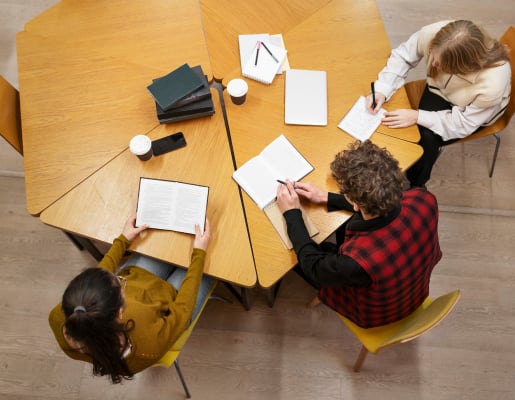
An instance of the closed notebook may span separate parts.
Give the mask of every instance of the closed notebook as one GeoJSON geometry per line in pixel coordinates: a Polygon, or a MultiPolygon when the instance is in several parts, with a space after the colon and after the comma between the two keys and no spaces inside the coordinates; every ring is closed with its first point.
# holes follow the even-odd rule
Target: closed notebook
{"type": "Polygon", "coordinates": [[[197,90],[203,86],[203,81],[188,64],[184,64],[167,75],[156,80],[150,85],[147,88],[152,95],[159,106],[165,111],[169,110],[175,103],[197,90]]]}
{"type": "Polygon", "coordinates": [[[285,86],[285,124],[308,125],[314,125],[323,126],[327,125],[327,75],[326,71],[291,69],[286,71],[285,86]]]}
{"type": "Polygon", "coordinates": [[[271,84],[277,73],[282,68],[282,64],[285,59],[287,52],[285,49],[267,42],[262,42],[258,41],[255,46],[250,56],[247,60],[243,69],[242,74],[245,77],[267,84],[271,84]]]}

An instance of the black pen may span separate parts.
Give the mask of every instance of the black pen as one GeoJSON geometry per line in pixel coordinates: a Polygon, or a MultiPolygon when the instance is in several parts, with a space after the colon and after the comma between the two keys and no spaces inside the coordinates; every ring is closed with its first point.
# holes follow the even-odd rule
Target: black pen
{"type": "Polygon", "coordinates": [[[259,40],[257,43],[257,48],[255,60],[255,66],[257,66],[258,58],[261,42],[259,40]]]}
{"type": "MultiPolygon", "coordinates": [[[[284,185],[287,185],[286,182],[285,182],[281,180],[277,179],[277,182],[284,185]]],[[[295,191],[297,189],[295,185],[294,186],[295,191]]]]}
{"type": "Polygon", "coordinates": [[[371,82],[371,86],[372,98],[373,102],[372,103],[372,108],[375,109],[377,105],[375,95],[375,83],[373,82],[371,82]]]}
{"type": "Polygon", "coordinates": [[[266,43],[262,42],[261,43],[263,46],[271,56],[278,64],[279,61],[278,60],[272,53],[265,44],[266,43]]]}

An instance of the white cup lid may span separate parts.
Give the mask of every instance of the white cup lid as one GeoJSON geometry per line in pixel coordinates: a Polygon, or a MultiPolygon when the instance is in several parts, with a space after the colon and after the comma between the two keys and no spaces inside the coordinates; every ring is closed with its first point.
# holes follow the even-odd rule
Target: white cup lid
{"type": "Polygon", "coordinates": [[[142,155],[147,153],[151,147],[151,140],[145,135],[135,135],[131,140],[129,145],[130,149],[131,152],[136,155],[142,155]]]}
{"type": "Polygon", "coordinates": [[[235,96],[237,97],[242,96],[247,93],[248,89],[248,86],[246,82],[242,79],[236,78],[237,79],[232,79],[228,84],[227,89],[229,93],[231,96],[235,96]]]}

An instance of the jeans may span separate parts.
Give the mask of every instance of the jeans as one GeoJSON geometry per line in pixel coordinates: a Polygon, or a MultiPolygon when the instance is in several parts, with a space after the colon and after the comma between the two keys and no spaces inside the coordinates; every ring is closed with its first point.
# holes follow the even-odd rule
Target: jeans
{"type": "MultiPolygon", "coordinates": [[[[137,266],[170,283],[178,292],[187,272],[187,270],[181,268],[168,263],[138,254],[132,254],[129,258],[119,269],[122,269],[129,266],[137,266]]],[[[190,322],[197,316],[206,300],[206,298],[213,282],[213,278],[207,275],[203,275],[198,292],[194,309],[190,322]]]]}

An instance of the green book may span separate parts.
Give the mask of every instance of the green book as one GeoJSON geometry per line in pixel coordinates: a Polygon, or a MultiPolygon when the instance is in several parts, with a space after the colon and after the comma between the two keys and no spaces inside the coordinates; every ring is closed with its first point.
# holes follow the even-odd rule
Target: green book
{"type": "Polygon", "coordinates": [[[150,85],[147,88],[161,109],[165,111],[169,110],[176,102],[189,95],[203,86],[203,81],[188,64],[184,64],[170,73],[156,80],[150,85]]]}

